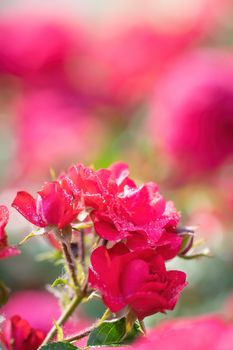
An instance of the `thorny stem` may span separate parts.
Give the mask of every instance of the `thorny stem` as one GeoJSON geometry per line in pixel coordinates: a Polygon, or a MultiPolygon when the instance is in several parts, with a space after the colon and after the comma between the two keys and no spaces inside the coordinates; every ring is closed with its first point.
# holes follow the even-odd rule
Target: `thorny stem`
{"type": "Polygon", "coordinates": [[[61,326],[65,324],[65,323],[68,319],[73,313],[82,300],[85,295],[85,293],[83,290],[79,295],[75,295],[74,297],[70,303],[64,311],[58,320],[57,319],[56,325],[53,326],[49,332],[41,345],[42,346],[48,344],[54,337],[57,331],[57,326],[61,326]]]}
{"type": "Polygon", "coordinates": [[[80,261],[83,266],[85,265],[85,249],[84,234],[84,229],[81,229],[80,232],[79,250],[80,254],[79,257],[80,255],[80,261]]]}
{"type": "Polygon", "coordinates": [[[64,258],[65,258],[70,276],[73,282],[75,288],[79,287],[79,283],[77,278],[76,267],[73,254],[71,250],[70,242],[71,238],[72,230],[71,226],[68,226],[61,230],[55,230],[54,232],[57,238],[61,245],[64,258]]]}
{"type": "Polygon", "coordinates": [[[79,333],[68,338],[64,339],[64,342],[72,343],[73,342],[81,339],[89,335],[92,331],[96,329],[96,325],[92,325],[94,326],[91,326],[85,329],[79,333]]]}
{"type": "MultiPolygon", "coordinates": [[[[73,313],[82,300],[85,296],[87,292],[87,287],[88,285],[87,280],[79,294],[76,294],[55,324],[48,333],[41,346],[43,346],[47,344],[53,339],[56,334],[58,326],[63,326],[65,323],[73,313]]],[[[79,287],[79,283],[77,279],[75,263],[71,252],[66,242],[60,237],[60,241],[62,248],[63,254],[65,258],[68,268],[71,277],[73,281],[75,287],[79,287]]],[[[70,342],[83,338],[88,335],[103,322],[108,318],[111,313],[109,309],[107,309],[101,318],[92,326],[79,333],[76,335],[66,339],[63,341],[70,342]]],[[[79,227],[80,235],[80,245],[79,243],[80,260],[83,265],[85,262],[85,255],[84,232],[84,227],[79,227]]]]}
{"type": "Polygon", "coordinates": [[[70,252],[66,243],[62,242],[61,242],[63,253],[67,263],[70,274],[74,284],[75,287],[79,286],[79,283],[77,279],[76,272],[75,264],[72,257],[70,252]]]}

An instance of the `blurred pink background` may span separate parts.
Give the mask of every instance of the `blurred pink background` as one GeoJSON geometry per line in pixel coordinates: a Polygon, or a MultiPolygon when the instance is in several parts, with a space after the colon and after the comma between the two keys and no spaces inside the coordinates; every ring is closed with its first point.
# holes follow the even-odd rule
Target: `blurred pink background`
{"type": "MultiPolygon", "coordinates": [[[[233,198],[233,3],[229,0],[160,0],[80,1],[76,0],[58,1],[3,1],[0,7],[0,202],[9,206],[17,190],[34,190],[54,173],[58,174],[74,163],[80,162],[97,167],[104,167],[117,160],[126,161],[138,182],[152,180],[158,182],[165,197],[173,200],[182,214],[182,224],[195,226],[197,231],[196,241],[204,240],[204,245],[210,249],[215,258],[187,262],[177,259],[176,265],[188,273],[189,285],[174,313],[145,319],[148,326],[154,326],[159,319],[181,317],[212,313],[224,314],[226,318],[232,318],[232,314],[226,316],[225,309],[233,290],[233,227],[232,220],[233,198]]],[[[0,269],[1,279],[11,288],[14,298],[25,289],[36,293],[47,284],[51,283],[60,270],[47,261],[37,263],[36,259],[53,248],[46,241],[38,240],[36,246],[29,243],[23,247],[23,252],[20,257],[1,263],[0,269]]],[[[8,232],[10,241],[17,244],[31,229],[12,209],[8,232]]],[[[85,306],[83,312],[83,322],[100,314],[102,305],[97,303],[89,307],[85,306]]],[[[19,311],[18,304],[12,301],[3,312],[19,311]]]]}

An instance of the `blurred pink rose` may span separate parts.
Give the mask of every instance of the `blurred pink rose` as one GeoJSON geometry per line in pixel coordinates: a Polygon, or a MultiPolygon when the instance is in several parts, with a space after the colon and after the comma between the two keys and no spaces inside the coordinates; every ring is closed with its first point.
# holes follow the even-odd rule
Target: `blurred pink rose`
{"type": "Polygon", "coordinates": [[[233,156],[233,53],[221,51],[205,50],[191,53],[182,58],[178,63],[174,65],[157,86],[155,95],[152,101],[152,107],[149,125],[154,142],[166,152],[177,172],[183,175],[183,178],[195,177],[200,172],[212,171],[221,165],[226,161],[230,161],[233,156]]]}
{"type": "MultiPolygon", "coordinates": [[[[194,318],[180,319],[176,319],[162,323],[157,327],[149,332],[146,338],[142,338],[130,347],[121,347],[122,350],[132,349],[139,350],[152,350],[156,349],[167,350],[172,350],[176,349],[183,350],[232,350],[233,346],[233,325],[226,323],[220,316],[215,315],[211,316],[201,316],[194,318]]],[[[104,348],[107,350],[113,349],[111,348],[104,348]]]]}
{"type": "Polygon", "coordinates": [[[28,291],[17,292],[13,293],[7,304],[2,308],[1,312],[7,319],[15,315],[20,315],[24,319],[28,321],[32,327],[40,330],[46,333],[51,327],[53,323],[53,320],[58,318],[60,311],[57,299],[51,294],[43,291],[30,290],[28,291]]]}
{"type": "Polygon", "coordinates": [[[35,83],[50,79],[59,80],[66,70],[67,66],[72,60],[78,56],[85,46],[84,34],[77,27],[75,29],[63,22],[51,18],[43,19],[34,15],[32,16],[18,16],[8,17],[1,19],[0,26],[0,72],[15,75],[35,83]]]}
{"type": "Polygon", "coordinates": [[[22,176],[38,178],[44,174],[48,174],[49,168],[54,167],[66,168],[72,162],[91,159],[98,153],[102,143],[104,127],[100,120],[80,108],[78,97],[68,90],[56,90],[44,89],[27,92],[20,101],[15,113],[16,123],[15,134],[17,143],[16,146],[16,161],[14,165],[18,177],[22,176]]]}
{"type": "Polygon", "coordinates": [[[145,349],[145,345],[148,350],[153,349],[174,350],[174,345],[180,350],[186,350],[187,348],[190,350],[230,350],[233,346],[233,326],[227,323],[219,316],[202,316],[200,317],[187,319],[173,320],[160,325],[151,332],[148,336],[148,341],[141,340],[135,348],[141,350],[145,349]]]}
{"type": "Polygon", "coordinates": [[[117,116],[119,117],[119,109],[126,116],[129,108],[146,98],[159,74],[166,64],[173,60],[199,37],[198,29],[194,28],[174,34],[171,32],[163,32],[148,24],[140,23],[142,24],[129,24],[117,29],[110,26],[100,37],[95,39],[90,47],[89,55],[87,55],[83,70],[77,70],[75,74],[76,83],[80,93],[89,95],[97,109],[105,109],[109,107],[118,110],[117,116]]]}
{"type": "MultiPolygon", "coordinates": [[[[57,299],[51,294],[45,291],[33,290],[26,291],[16,292],[12,294],[8,302],[5,306],[1,308],[1,314],[8,319],[17,314],[24,319],[28,321],[33,328],[38,329],[46,333],[48,332],[53,325],[53,321],[57,319],[60,316],[61,312],[57,299]]],[[[90,321],[83,315],[79,311],[79,314],[74,316],[71,320],[68,321],[64,327],[64,331],[66,335],[77,333],[83,329],[90,325],[90,321]]]]}

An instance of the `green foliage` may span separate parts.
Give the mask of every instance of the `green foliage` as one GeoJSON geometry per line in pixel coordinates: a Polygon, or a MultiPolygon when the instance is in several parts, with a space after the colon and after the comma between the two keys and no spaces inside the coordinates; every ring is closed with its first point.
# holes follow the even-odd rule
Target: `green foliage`
{"type": "Polygon", "coordinates": [[[140,326],[135,322],[130,332],[127,332],[127,327],[126,318],[122,318],[116,321],[105,321],[98,327],[91,332],[86,346],[114,346],[131,343],[136,337],[140,331],[140,326]]]}
{"type": "Polygon", "coordinates": [[[69,287],[69,283],[66,279],[62,278],[58,277],[60,278],[58,278],[52,283],[51,287],[55,287],[59,285],[68,285],[69,287]]]}

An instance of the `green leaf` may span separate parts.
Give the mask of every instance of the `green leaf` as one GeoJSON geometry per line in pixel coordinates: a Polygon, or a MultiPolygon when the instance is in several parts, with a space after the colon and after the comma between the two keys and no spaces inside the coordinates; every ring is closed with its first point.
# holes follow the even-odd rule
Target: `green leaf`
{"type": "Polygon", "coordinates": [[[132,342],[140,331],[139,327],[137,323],[134,324],[131,331],[127,335],[126,328],[126,318],[122,318],[116,321],[105,321],[98,327],[91,332],[86,346],[104,346],[108,345],[113,346],[125,344],[132,342]]]}
{"type": "Polygon", "coordinates": [[[51,287],[55,287],[59,285],[68,285],[69,287],[69,283],[66,279],[62,278],[58,277],[60,278],[58,278],[52,283],[51,287]]]}
{"type": "Polygon", "coordinates": [[[80,349],[68,343],[60,342],[55,342],[57,343],[53,343],[46,345],[45,345],[39,348],[39,350],[75,350],[80,349]]]}
{"type": "Polygon", "coordinates": [[[18,244],[18,245],[22,245],[30,239],[37,236],[35,233],[29,233],[25,238],[24,236],[23,240],[21,240],[18,244]]]}
{"type": "Polygon", "coordinates": [[[195,255],[195,253],[182,256],[182,258],[186,260],[190,260],[204,257],[208,258],[212,258],[213,256],[207,247],[206,249],[200,252],[201,253],[196,253],[195,255]]]}
{"type": "Polygon", "coordinates": [[[24,240],[22,240],[17,244],[20,246],[22,245],[29,240],[34,237],[41,236],[42,236],[46,233],[45,232],[44,228],[39,228],[41,229],[36,230],[36,232],[32,232],[27,235],[27,236],[22,239],[24,240]]]}

